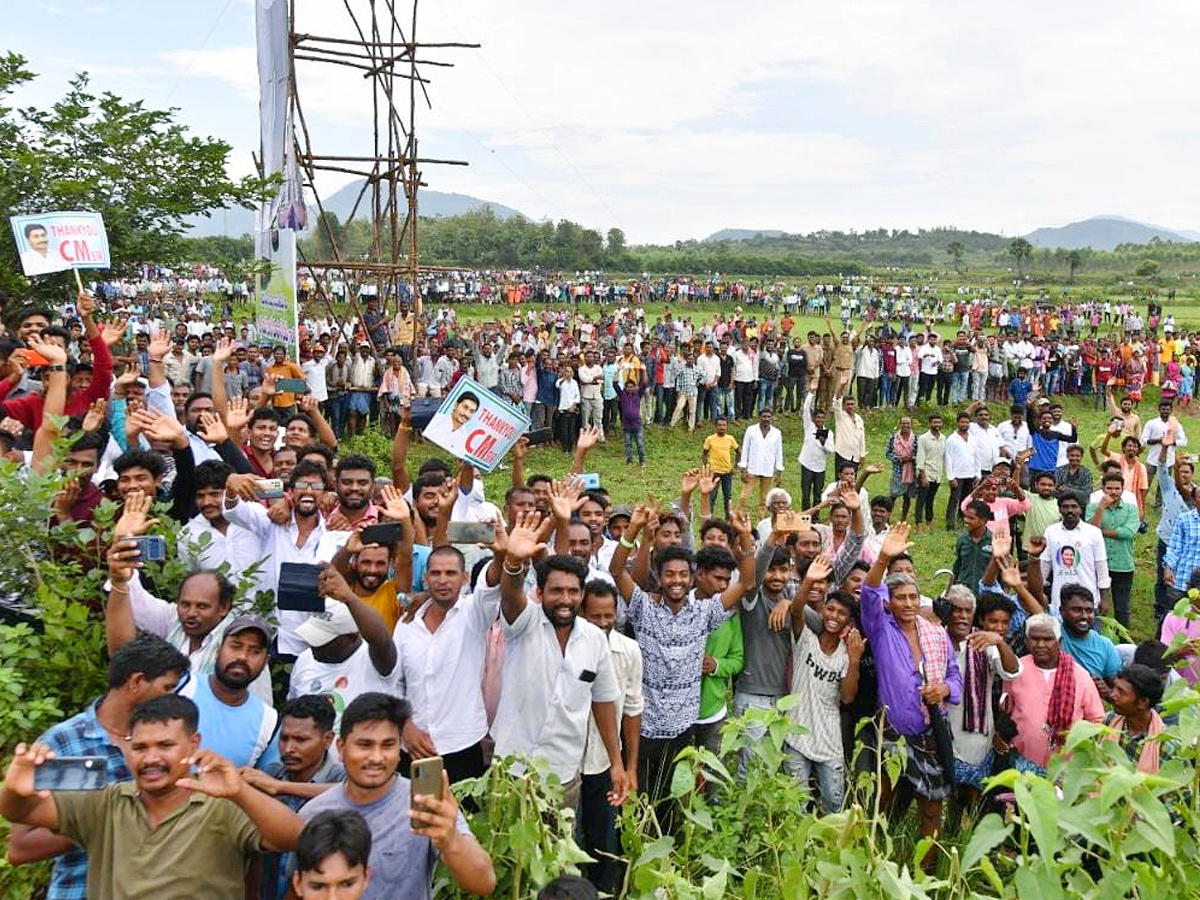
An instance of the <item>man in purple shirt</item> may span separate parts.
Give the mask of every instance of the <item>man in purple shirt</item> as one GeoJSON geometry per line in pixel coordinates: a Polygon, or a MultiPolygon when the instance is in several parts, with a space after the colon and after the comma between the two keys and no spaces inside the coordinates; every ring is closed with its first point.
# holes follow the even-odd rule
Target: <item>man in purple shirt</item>
{"type": "MultiPolygon", "coordinates": [[[[953,773],[942,761],[935,732],[937,716],[945,717],[945,704],[961,703],[962,679],[953,647],[944,629],[920,616],[920,593],[912,575],[895,574],[884,580],[890,559],[907,552],[915,545],[907,541],[909,528],[906,522],[891,527],[861,588],[861,626],[872,648],[878,680],[880,705],[887,710],[882,742],[885,752],[895,752],[897,740],[903,735],[908,750],[904,776],[915,794],[919,810],[921,835],[936,836],[941,828],[943,799],[950,793],[953,773]]],[[[880,787],[885,804],[890,800],[894,787],[885,776],[880,787]]],[[[924,863],[931,864],[935,858],[929,854],[924,863]]]]}

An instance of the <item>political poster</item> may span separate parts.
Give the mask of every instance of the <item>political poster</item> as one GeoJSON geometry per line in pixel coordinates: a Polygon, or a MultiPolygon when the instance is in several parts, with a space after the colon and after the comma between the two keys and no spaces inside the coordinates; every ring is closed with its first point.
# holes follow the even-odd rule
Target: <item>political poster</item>
{"type": "Polygon", "coordinates": [[[10,218],[24,275],[30,277],[83,268],[107,269],[111,267],[109,244],[101,215],[97,213],[74,211],[58,211],[29,215],[17,215],[10,218]]]}
{"type": "Polygon", "coordinates": [[[259,276],[255,295],[255,321],[261,339],[274,345],[285,346],[289,360],[299,361],[299,345],[298,320],[296,298],[296,232],[290,229],[278,229],[259,234],[262,258],[270,264],[269,273],[259,276]]]}
{"type": "Polygon", "coordinates": [[[453,387],[422,433],[425,438],[486,473],[491,472],[516,442],[530,428],[530,421],[523,409],[517,409],[469,377],[463,377],[453,387]]]}

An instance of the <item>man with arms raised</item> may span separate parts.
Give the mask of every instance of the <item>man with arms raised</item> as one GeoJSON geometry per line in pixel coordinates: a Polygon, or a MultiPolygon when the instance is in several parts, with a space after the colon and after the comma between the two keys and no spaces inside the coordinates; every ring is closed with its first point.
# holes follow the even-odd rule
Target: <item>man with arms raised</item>
{"type": "Polygon", "coordinates": [[[18,745],[0,792],[0,815],[8,821],[51,830],[73,840],[88,852],[87,896],[92,900],[239,900],[245,896],[244,873],[252,855],[264,851],[293,849],[304,823],[291,810],[245,783],[233,765],[212,751],[201,750],[197,706],[186,698],[166,694],[142,704],[132,712],[126,758],[135,780],[116,782],[99,791],[39,791],[34,787],[36,769],[55,754],[43,744],[18,745]]]}

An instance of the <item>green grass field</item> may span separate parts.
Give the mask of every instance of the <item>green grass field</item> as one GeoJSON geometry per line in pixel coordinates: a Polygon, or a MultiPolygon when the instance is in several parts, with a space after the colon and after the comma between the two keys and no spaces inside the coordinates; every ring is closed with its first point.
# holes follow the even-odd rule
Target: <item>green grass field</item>
{"type": "MultiPolygon", "coordinates": [[[[674,429],[650,425],[645,432],[648,466],[625,465],[620,432],[610,436],[589,455],[587,470],[598,472],[615,503],[635,503],[652,491],[657,497],[678,497],[681,473],[700,464],[702,443],[712,426],[698,424],[696,433],[689,436],[682,424],[674,429]]],[[[1154,532],[1157,516],[1147,501],[1150,530],[1135,540],[1137,567],[1132,604],[1132,632],[1138,640],[1153,635],[1153,600],[1156,542],[1154,532]]],[[[887,437],[897,426],[900,410],[864,411],[868,434],[869,460],[883,463],[885,471],[869,479],[866,486],[871,495],[888,492],[890,465],[883,456],[887,437]]],[[[919,570],[939,592],[943,584],[931,582],[936,569],[952,567],[955,535],[940,530],[918,536],[914,556],[919,570]]],[[[800,493],[799,454],[803,433],[799,414],[778,414],[775,421],[784,434],[785,470],[783,483],[798,505],[800,493]]],[[[1066,419],[1077,418],[1081,442],[1086,445],[1106,427],[1109,416],[1102,410],[1095,410],[1095,397],[1062,397],[1066,419]]],[[[526,474],[542,472],[558,478],[568,473],[571,458],[555,446],[535,448],[526,461],[526,474]]],[[[460,321],[487,321],[509,313],[507,307],[458,306],[460,321]]],[[[510,468],[506,466],[485,477],[489,500],[499,503],[510,484],[510,468]]],[[[713,303],[672,307],[679,314],[686,308],[695,321],[729,309],[713,303]]],[[[386,444],[377,436],[353,445],[373,454],[386,467],[389,458],[386,444]]],[[[413,469],[429,456],[440,455],[436,446],[416,443],[409,457],[413,469]]],[[[1145,390],[1140,412],[1143,420],[1155,414],[1157,387],[1145,390]]],[[[824,330],[824,322],[811,316],[798,318],[797,331],[824,330]]],[[[992,421],[997,424],[1008,417],[1007,404],[992,403],[992,421]]],[[[1200,439],[1200,425],[1184,412],[1183,420],[1195,443],[1200,439]]],[[[934,507],[943,522],[947,488],[943,487],[934,507]]],[[[924,418],[932,408],[917,410],[914,428],[925,430],[924,418]]],[[[650,320],[661,313],[661,304],[646,309],[650,320]]],[[[1200,308],[1192,308],[1186,318],[1200,322],[1200,308]]],[[[747,422],[730,430],[741,441],[747,422]]],[[[953,334],[953,326],[941,326],[939,332],[953,334]]],[[[940,410],[950,415],[952,429],[953,410],[940,410]]]]}

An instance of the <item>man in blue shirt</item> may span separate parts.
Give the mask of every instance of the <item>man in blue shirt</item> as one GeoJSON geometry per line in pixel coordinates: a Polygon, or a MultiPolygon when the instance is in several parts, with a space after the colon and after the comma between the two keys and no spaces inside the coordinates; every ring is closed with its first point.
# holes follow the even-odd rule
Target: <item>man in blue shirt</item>
{"type": "MultiPolygon", "coordinates": [[[[37,741],[53,750],[58,757],[101,756],[107,759],[106,782],[114,782],[132,779],[123,752],[133,709],[143,702],[173,691],[189,674],[188,658],[162,638],[143,634],[114,652],[109,663],[109,690],[84,711],[46,731],[37,741]]],[[[70,839],[41,828],[34,829],[18,824],[13,826],[8,847],[9,862],[18,865],[56,857],[46,900],[87,900],[87,854],[70,839]]]]}
{"type": "Polygon", "coordinates": [[[217,655],[214,672],[189,684],[184,694],[190,696],[199,710],[199,730],[202,748],[215,751],[238,768],[257,765],[274,733],[277,720],[277,711],[249,692],[249,687],[267,664],[272,635],[270,625],[258,615],[248,615],[236,618],[226,631],[217,655]]]}
{"type": "Polygon", "coordinates": [[[1078,584],[1067,584],[1062,587],[1060,598],[1060,612],[1063,625],[1062,648],[1091,675],[1103,699],[1107,699],[1109,681],[1124,667],[1120,655],[1112,641],[1095,630],[1095,601],[1090,589],[1078,584]]]}

